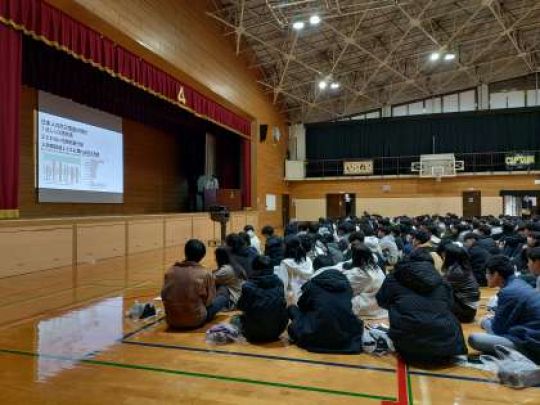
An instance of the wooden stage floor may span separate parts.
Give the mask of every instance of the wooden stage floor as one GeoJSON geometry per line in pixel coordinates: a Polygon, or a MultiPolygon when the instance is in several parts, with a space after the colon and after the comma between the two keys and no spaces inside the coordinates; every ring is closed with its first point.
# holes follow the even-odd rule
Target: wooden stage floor
{"type": "MultiPolygon", "coordinates": [[[[205,343],[203,329],[187,333],[169,332],[160,316],[148,322],[136,322],[125,318],[125,312],[135,300],[149,301],[159,294],[163,269],[145,265],[145,257],[138,257],[128,277],[125,266],[108,261],[90,264],[84,270],[86,277],[75,286],[56,285],[54,281],[61,269],[43,272],[32,277],[20,276],[0,281],[2,288],[0,319],[0,403],[5,404],[143,404],[173,403],[190,404],[379,404],[383,403],[414,404],[540,404],[540,388],[516,390],[501,386],[493,381],[493,376],[474,369],[455,367],[432,369],[409,368],[392,356],[378,358],[367,355],[325,355],[310,353],[282,341],[264,345],[238,344],[212,347],[205,343]]],[[[464,327],[467,334],[480,328],[473,325],[464,327]]],[[[221,313],[216,322],[225,321],[229,315],[221,313]]],[[[484,300],[495,292],[485,290],[484,300]]]]}

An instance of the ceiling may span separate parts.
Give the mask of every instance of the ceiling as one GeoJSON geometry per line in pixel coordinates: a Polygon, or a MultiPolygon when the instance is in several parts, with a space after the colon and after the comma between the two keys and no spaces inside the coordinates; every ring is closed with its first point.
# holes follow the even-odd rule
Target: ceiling
{"type": "Polygon", "coordinates": [[[206,14],[222,24],[224,35],[236,40],[236,53],[261,72],[259,82],[291,122],[310,122],[337,119],[373,109],[474,87],[482,83],[491,83],[532,73],[538,71],[540,58],[540,0],[246,0],[213,0],[214,8],[206,14]],[[339,89],[318,89],[320,80],[339,83],[339,89]],[[318,25],[311,26],[308,19],[315,13],[322,18],[318,25]],[[294,30],[292,24],[299,20],[306,21],[303,30],[294,30]],[[454,53],[457,57],[450,62],[443,59],[446,53],[454,53]],[[429,56],[438,50],[442,57],[434,62],[429,56]]]}

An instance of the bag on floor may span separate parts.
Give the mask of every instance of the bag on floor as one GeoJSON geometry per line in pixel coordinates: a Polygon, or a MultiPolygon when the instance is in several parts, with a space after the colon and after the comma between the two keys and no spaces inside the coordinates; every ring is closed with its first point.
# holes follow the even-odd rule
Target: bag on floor
{"type": "Polygon", "coordinates": [[[503,346],[497,345],[495,348],[496,356],[484,355],[479,356],[482,363],[489,367],[490,371],[496,374],[501,384],[515,388],[520,388],[531,387],[540,385],[540,368],[531,360],[521,353],[513,349],[503,346]]]}
{"type": "Polygon", "coordinates": [[[244,339],[239,330],[238,327],[228,323],[222,323],[217,325],[212,326],[206,333],[205,339],[207,343],[217,345],[221,345],[236,342],[243,341],[244,339]]]}
{"type": "Polygon", "coordinates": [[[393,343],[388,334],[388,329],[382,325],[376,325],[374,326],[365,328],[363,336],[363,350],[364,352],[378,356],[382,356],[396,351],[393,343]]]}

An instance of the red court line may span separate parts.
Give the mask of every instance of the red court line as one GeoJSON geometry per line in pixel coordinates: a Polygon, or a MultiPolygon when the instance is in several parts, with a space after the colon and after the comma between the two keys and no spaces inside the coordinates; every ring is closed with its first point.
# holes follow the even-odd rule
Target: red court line
{"type": "Polygon", "coordinates": [[[381,405],[409,405],[408,397],[407,378],[407,372],[406,365],[398,355],[397,374],[398,396],[396,401],[391,401],[385,400],[381,402],[381,405]]]}

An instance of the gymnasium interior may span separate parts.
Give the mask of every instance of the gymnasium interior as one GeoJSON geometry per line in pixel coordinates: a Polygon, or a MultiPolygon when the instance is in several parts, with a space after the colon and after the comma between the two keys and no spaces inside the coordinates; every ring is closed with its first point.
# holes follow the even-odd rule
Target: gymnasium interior
{"type": "MultiPolygon", "coordinates": [[[[540,353],[540,261],[536,260],[540,239],[540,0],[0,0],[0,404],[370,404],[423,405],[540,404],[540,367],[528,353],[540,353]],[[462,323],[447,309],[450,320],[435,331],[443,333],[455,327],[463,347],[444,363],[409,361],[397,337],[379,353],[367,351],[366,338],[374,328],[393,338],[396,312],[382,303],[382,289],[412,262],[417,248],[429,244],[431,255],[441,255],[442,271],[428,258],[433,275],[455,300],[460,298],[447,276],[444,236],[473,263],[469,240],[489,239],[495,247],[480,270],[485,284],[475,282],[474,319],[462,323]],[[346,308],[363,332],[358,350],[308,349],[292,331],[309,289],[324,272],[346,280],[345,262],[362,249],[373,252],[367,260],[383,279],[370,298],[384,309],[385,317],[356,316],[349,297],[346,308]],[[236,272],[234,237],[256,252],[248,267],[264,266],[280,286],[282,310],[291,317],[272,341],[250,341],[235,322],[247,322],[231,291],[214,285],[222,252],[236,272]],[[484,320],[508,316],[495,304],[518,278],[528,298],[511,305],[514,312],[528,304],[537,315],[515,315],[537,336],[523,344],[502,333],[528,368],[509,382],[472,343],[471,335],[499,334],[486,328],[484,320]],[[210,300],[205,304],[206,322],[187,328],[173,327],[165,284],[187,262],[218,291],[227,291],[228,305],[210,317],[210,300]],[[393,260],[383,244],[391,232],[413,250],[393,260]],[[285,261],[310,262],[309,275],[295,285],[285,261]],[[497,285],[491,259],[513,265],[514,273],[497,285]],[[523,239],[513,257],[507,255],[505,232],[523,239]],[[270,239],[278,241],[283,256],[270,266],[270,239]],[[205,253],[198,264],[187,257],[194,240],[205,253]],[[220,327],[236,335],[225,342],[216,338],[220,327]],[[303,259],[287,256],[295,243],[303,259]],[[340,259],[329,263],[316,256],[333,259],[336,245],[340,259]],[[362,242],[348,241],[353,232],[362,242]]],[[[421,352],[426,330],[420,323],[413,333],[421,352]]],[[[246,266],[240,283],[242,295],[252,278],[246,266]]],[[[419,310],[427,318],[435,311],[427,305],[419,310]]],[[[191,295],[200,284],[182,287],[191,295]]]]}

